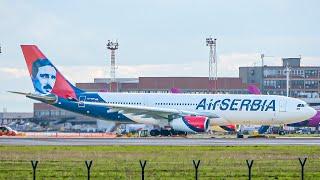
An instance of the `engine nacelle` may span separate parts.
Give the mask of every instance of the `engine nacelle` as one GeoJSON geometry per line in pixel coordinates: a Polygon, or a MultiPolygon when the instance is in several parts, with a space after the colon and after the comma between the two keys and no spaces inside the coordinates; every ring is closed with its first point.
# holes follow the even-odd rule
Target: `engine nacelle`
{"type": "Polygon", "coordinates": [[[180,131],[192,133],[205,132],[207,132],[209,129],[209,123],[210,125],[208,118],[204,116],[184,116],[174,119],[170,122],[170,126],[176,131],[180,131]]]}

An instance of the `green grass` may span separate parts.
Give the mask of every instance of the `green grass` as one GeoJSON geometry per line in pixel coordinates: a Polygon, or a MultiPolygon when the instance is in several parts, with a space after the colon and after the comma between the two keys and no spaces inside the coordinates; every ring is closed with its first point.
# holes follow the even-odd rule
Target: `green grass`
{"type": "Polygon", "coordinates": [[[320,179],[320,146],[251,146],[247,147],[243,146],[227,147],[197,147],[145,146],[0,146],[0,179],[32,179],[32,168],[30,160],[38,160],[37,179],[86,179],[87,172],[84,160],[93,160],[91,175],[92,179],[140,179],[140,167],[139,160],[147,160],[145,172],[146,179],[194,179],[194,168],[191,161],[200,159],[201,163],[199,169],[199,179],[247,179],[247,172],[246,159],[255,159],[252,171],[253,179],[300,179],[300,165],[297,157],[307,156],[308,158],[305,168],[305,179],[320,179]]]}

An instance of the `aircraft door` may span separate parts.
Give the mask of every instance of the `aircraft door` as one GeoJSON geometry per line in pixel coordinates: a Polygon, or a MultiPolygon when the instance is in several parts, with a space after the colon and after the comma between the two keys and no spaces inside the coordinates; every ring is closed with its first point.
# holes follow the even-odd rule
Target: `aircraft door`
{"type": "Polygon", "coordinates": [[[79,98],[78,107],[81,108],[85,108],[85,103],[84,103],[86,99],[86,96],[80,96],[79,98]]]}
{"type": "Polygon", "coordinates": [[[286,100],[280,100],[279,103],[279,112],[286,112],[286,108],[287,102],[286,100]]]}

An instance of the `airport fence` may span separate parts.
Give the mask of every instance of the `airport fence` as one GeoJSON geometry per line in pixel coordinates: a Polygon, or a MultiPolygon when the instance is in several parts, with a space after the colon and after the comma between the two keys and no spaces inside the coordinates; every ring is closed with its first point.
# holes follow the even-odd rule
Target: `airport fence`
{"type": "MultiPolygon", "coordinates": [[[[305,168],[307,161],[307,157],[302,158],[298,158],[294,161],[287,161],[287,163],[279,163],[277,166],[277,161],[272,162],[268,161],[268,164],[264,164],[262,160],[257,161],[251,160],[247,160],[244,162],[237,162],[236,167],[225,167],[227,171],[221,172],[216,171],[219,164],[215,164],[212,162],[207,162],[199,160],[192,160],[192,163],[180,162],[155,162],[144,160],[139,160],[139,162],[125,162],[127,166],[117,166],[118,163],[124,163],[122,162],[113,162],[109,164],[105,163],[102,169],[100,162],[96,165],[93,160],[71,162],[67,160],[65,161],[61,161],[41,162],[33,159],[31,162],[32,172],[30,167],[21,167],[27,165],[26,162],[14,162],[14,166],[10,167],[19,167],[16,169],[6,169],[5,167],[1,167],[0,171],[14,172],[15,173],[8,176],[15,180],[20,178],[15,178],[19,173],[22,174],[32,175],[32,180],[41,179],[108,179],[191,179],[250,179],[282,179],[305,179],[305,168]],[[284,168],[280,166],[284,164],[289,167],[290,171],[283,172],[284,168]],[[270,166],[275,169],[278,169],[278,175],[270,171],[270,166]],[[96,171],[94,166],[98,166],[96,171]]],[[[314,169],[309,167],[308,172],[310,173],[307,179],[318,179],[320,176],[314,175],[315,171],[319,171],[319,166],[314,169]]],[[[312,165],[319,165],[320,163],[319,158],[316,161],[312,160],[312,165]]],[[[22,177],[28,179],[26,175],[22,175],[18,177],[22,177]]],[[[0,179],[9,179],[3,175],[0,179]]],[[[9,162],[2,162],[2,166],[9,162]]]]}

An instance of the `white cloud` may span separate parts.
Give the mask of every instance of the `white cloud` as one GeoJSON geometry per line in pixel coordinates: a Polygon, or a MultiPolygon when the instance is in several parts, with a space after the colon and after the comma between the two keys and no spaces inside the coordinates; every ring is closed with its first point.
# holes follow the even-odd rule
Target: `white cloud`
{"type": "Polygon", "coordinates": [[[302,56],[301,59],[301,64],[305,66],[320,66],[320,57],[312,57],[308,56],[310,57],[306,56],[307,57],[302,56]]]}
{"type": "Polygon", "coordinates": [[[19,68],[6,67],[2,67],[1,69],[0,67],[0,73],[4,75],[4,77],[9,78],[11,79],[12,77],[15,78],[20,78],[24,77],[29,76],[27,69],[19,68]]]}
{"type": "MultiPolygon", "coordinates": [[[[116,71],[116,77],[131,77],[154,76],[170,77],[171,76],[180,76],[184,77],[191,76],[208,76],[208,61],[193,61],[188,63],[178,64],[149,64],[127,65],[118,65],[116,71]]],[[[231,54],[223,54],[218,57],[218,76],[223,77],[238,77],[239,71],[239,67],[244,66],[260,66],[261,64],[260,54],[256,53],[233,53],[231,54]]],[[[77,66],[59,66],[58,68],[63,75],[72,82],[92,82],[94,78],[110,77],[109,71],[110,67],[108,66],[86,66],[81,65],[77,66]]],[[[29,76],[26,68],[20,68],[4,67],[0,69],[1,74],[9,75],[9,77],[20,78],[29,76]]],[[[309,65],[320,66],[320,57],[302,57],[302,65],[309,65]]],[[[270,57],[265,59],[265,65],[281,65],[281,57],[270,57]]]]}
{"type": "Polygon", "coordinates": [[[99,66],[60,66],[62,67],[57,67],[62,75],[66,78],[73,83],[78,82],[93,82],[93,79],[97,77],[105,77],[106,71],[103,67],[99,66]]]}
{"type": "Polygon", "coordinates": [[[228,76],[226,77],[234,76],[238,76],[239,72],[239,67],[244,66],[253,66],[253,65],[258,63],[260,55],[256,53],[232,53],[230,54],[223,54],[219,56],[218,57],[218,76],[228,76]]]}
{"type": "MultiPolygon", "coordinates": [[[[188,63],[176,64],[149,64],[127,65],[121,65],[117,66],[116,73],[116,77],[130,77],[153,76],[160,76],[164,77],[177,76],[181,76],[185,77],[190,76],[208,76],[208,61],[193,61],[188,63]]],[[[228,54],[219,56],[218,61],[218,76],[234,77],[238,77],[238,70],[239,66],[250,66],[259,59],[259,55],[254,53],[245,54],[237,53],[232,54],[228,54]]],[[[110,67],[92,66],[65,66],[61,67],[62,74],[63,72],[66,77],[70,77],[73,81],[80,82],[87,82],[92,80],[97,77],[110,77],[109,71],[110,67]]]]}

